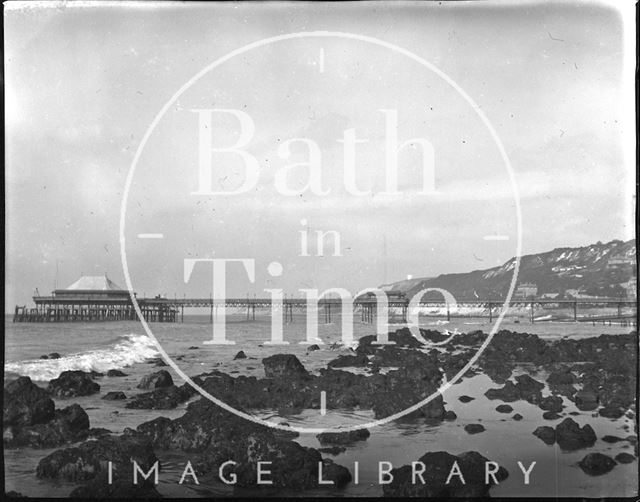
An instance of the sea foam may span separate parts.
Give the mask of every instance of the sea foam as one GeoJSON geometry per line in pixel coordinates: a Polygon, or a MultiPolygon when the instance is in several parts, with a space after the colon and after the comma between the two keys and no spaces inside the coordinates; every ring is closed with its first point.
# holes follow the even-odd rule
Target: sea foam
{"type": "Polygon", "coordinates": [[[133,334],[121,335],[117,342],[109,348],[95,350],[72,354],[56,359],[36,359],[13,362],[6,362],[4,372],[17,374],[23,376],[28,376],[35,381],[47,381],[58,377],[62,371],[75,370],[104,372],[110,369],[117,369],[124,368],[133,364],[142,362],[159,354],[154,341],[146,335],[133,334]]]}

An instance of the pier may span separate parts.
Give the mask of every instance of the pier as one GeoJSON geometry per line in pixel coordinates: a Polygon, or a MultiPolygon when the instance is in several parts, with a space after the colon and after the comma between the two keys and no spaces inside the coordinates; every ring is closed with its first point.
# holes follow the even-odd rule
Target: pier
{"type": "MultiPolygon", "coordinates": [[[[128,292],[125,297],[99,299],[86,294],[55,296],[37,296],[33,298],[36,306],[29,309],[25,306],[16,306],[14,322],[91,322],[137,320],[137,315],[128,292]]],[[[246,321],[255,321],[257,309],[281,310],[284,322],[293,322],[294,312],[305,314],[308,306],[306,298],[288,298],[275,302],[269,298],[231,298],[223,300],[211,298],[194,298],[172,299],[158,297],[150,298],[135,298],[145,320],[149,322],[184,322],[184,309],[200,309],[213,323],[219,308],[232,308],[246,311],[246,321]]],[[[527,311],[527,320],[531,323],[550,321],[559,322],[590,322],[594,324],[619,324],[625,326],[637,326],[637,302],[612,299],[604,300],[510,300],[508,308],[519,308],[521,316],[523,311],[527,311]],[[535,317],[542,309],[545,314],[552,312],[563,312],[548,319],[535,317]],[[606,309],[612,313],[587,313],[594,309],[606,309]]],[[[456,301],[455,306],[444,301],[421,301],[415,306],[424,310],[420,315],[424,317],[436,317],[448,320],[466,317],[485,317],[492,323],[501,313],[505,302],[497,300],[456,301]],[[476,311],[472,313],[459,312],[470,309],[476,311]]],[[[375,298],[355,298],[352,303],[355,315],[359,313],[361,323],[375,323],[379,307],[375,298]]],[[[331,323],[333,318],[343,310],[340,298],[322,298],[317,301],[317,307],[325,323],[331,323]]],[[[407,321],[409,310],[409,300],[405,298],[394,298],[388,300],[388,307],[402,323],[407,321]]]]}
{"type": "MultiPolygon", "coordinates": [[[[67,288],[54,290],[50,296],[43,296],[37,295],[32,298],[36,307],[16,306],[13,321],[18,322],[90,322],[136,320],[138,316],[133,305],[129,291],[119,287],[105,275],[101,276],[83,276],[67,288]]],[[[144,300],[138,303],[146,320],[161,322],[175,322],[177,318],[177,310],[169,305],[152,301],[148,303],[144,300]]]]}

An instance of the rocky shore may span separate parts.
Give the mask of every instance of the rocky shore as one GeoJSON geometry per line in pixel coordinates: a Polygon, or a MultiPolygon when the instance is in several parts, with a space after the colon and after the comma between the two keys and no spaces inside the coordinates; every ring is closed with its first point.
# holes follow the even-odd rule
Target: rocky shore
{"type": "MultiPolygon", "coordinates": [[[[354,471],[322,455],[339,455],[376,432],[364,429],[342,433],[322,433],[317,438],[323,448],[305,447],[296,442],[297,433],[278,430],[244,420],[201,397],[187,384],[176,386],[170,372],[161,369],[142,378],[137,387],[145,392],[127,398],[124,392],[107,392],[101,399],[124,401],[127,409],[167,410],[189,401],[185,414],[173,420],[161,417],[117,433],[91,428],[88,415],[72,398],[101,393],[100,379],[126,376],[117,369],[105,375],[66,370],[42,389],[25,376],[5,383],[3,410],[3,439],[5,449],[63,447],[40,460],[35,475],[40,479],[76,483],[71,495],[81,497],[159,497],[149,472],[162,471],[163,459],[157,452],[170,450],[184,454],[188,479],[215,477],[238,493],[274,494],[319,489],[338,491],[354,481],[354,471]],[[69,405],[57,410],[53,398],[71,401],[69,405]],[[134,460],[141,474],[130,468],[134,460]],[[265,475],[271,483],[259,482],[265,475]]],[[[606,419],[635,418],[637,334],[548,341],[531,334],[502,331],[497,333],[477,362],[461,379],[483,373],[496,385],[482,392],[495,403],[495,414],[502,419],[522,420],[511,406],[521,400],[540,409],[540,423],[528,431],[532,441],[540,441],[564,451],[585,451],[578,467],[588,476],[604,475],[620,464],[637,462],[637,430],[629,430],[625,437],[607,436],[600,439],[609,443],[625,442],[631,450],[613,457],[590,450],[599,438],[590,424],[581,426],[567,413],[564,399],[570,400],[585,418],[595,414],[606,419]],[[513,371],[528,364],[547,375],[545,382],[513,371]]],[[[192,377],[206,391],[237,409],[250,413],[256,409],[319,410],[321,391],[326,396],[325,407],[331,410],[370,410],[376,419],[386,418],[424,400],[462,370],[488,335],[478,331],[455,336],[443,345],[426,348],[405,328],[388,335],[393,345],[375,345],[375,336],[362,337],[353,352],[336,356],[321,370],[310,373],[294,354],[278,354],[262,359],[264,377],[232,376],[216,369],[192,377]]],[[[485,465],[491,460],[474,451],[426,452],[412,464],[394,468],[382,489],[385,496],[475,497],[489,495],[491,487],[510,476],[502,466],[486,484],[485,465]],[[445,483],[454,463],[465,473],[466,484],[455,476],[445,483]],[[415,465],[423,465],[423,482],[415,482],[415,465]]],[[[457,419],[440,394],[401,419],[403,422],[424,421],[434,424],[457,419]]],[[[437,331],[421,330],[422,338],[440,343],[447,338],[437,331]]],[[[483,424],[466,424],[467,434],[486,434],[483,424]]],[[[461,396],[459,401],[473,407],[473,396],[461,396]]]]}

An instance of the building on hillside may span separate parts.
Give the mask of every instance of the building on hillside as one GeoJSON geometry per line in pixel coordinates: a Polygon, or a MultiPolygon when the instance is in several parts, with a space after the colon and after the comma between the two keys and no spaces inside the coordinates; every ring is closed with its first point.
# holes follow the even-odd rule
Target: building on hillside
{"type": "Polygon", "coordinates": [[[513,296],[518,299],[523,299],[536,297],[538,290],[537,285],[533,283],[522,283],[518,285],[518,286],[513,296]]]}
{"type": "Polygon", "coordinates": [[[636,300],[637,296],[637,277],[632,277],[626,284],[626,293],[628,298],[636,300]]]}
{"type": "Polygon", "coordinates": [[[607,263],[607,268],[617,268],[629,266],[635,266],[635,257],[631,257],[620,254],[622,255],[617,255],[610,258],[607,263]]]}
{"type": "Polygon", "coordinates": [[[602,297],[586,294],[584,287],[579,289],[567,289],[565,292],[566,299],[596,300],[602,297]]]}

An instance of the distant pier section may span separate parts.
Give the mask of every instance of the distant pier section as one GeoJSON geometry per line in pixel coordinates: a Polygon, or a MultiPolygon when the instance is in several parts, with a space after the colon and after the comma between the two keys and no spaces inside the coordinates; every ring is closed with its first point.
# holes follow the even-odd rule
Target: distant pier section
{"type": "MultiPolygon", "coordinates": [[[[138,319],[129,291],[119,287],[105,275],[99,276],[84,276],[65,289],[55,289],[50,296],[33,296],[35,307],[15,306],[14,322],[72,322],[133,321],[138,319]]],[[[570,322],[614,323],[629,326],[637,325],[637,302],[620,299],[602,298],[563,300],[552,299],[516,298],[509,300],[507,315],[525,316],[529,322],[561,321],[570,322]]],[[[151,322],[175,322],[184,321],[184,309],[203,309],[212,323],[219,308],[228,307],[238,310],[246,309],[246,320],[251,321],[256,319],[256,309],[277,309],[281,311],[285,322],[293,322],[294,310],[305,314],[307,307],[307,298],[286,298],[274,306],[271,298],[230,298],[226,299],[202,298],[141,298],[135,297],[144,320],[151,322]]],[[[499,316],[506,304],[502,299],[478,299],[457,301],[454,306],[443,299],[424,299],[413,306],[419,309],[421,316],[448,319],[464,317],[485,317],[491,322],[499,316]]],[[[374,294],[366,294],[353,299],[353,309],[360,314],[361,322],[374,324],[379,306],[374,294]]],[[[401,322],[407,322],[410,299],[394,291],[386,291],[387,305],[401,322]]],[[[316,305],[323,314],[324,322],[332,322],[332,316],[342,311],[342,302],[340,298],[321,297],[316,305]]]]}

